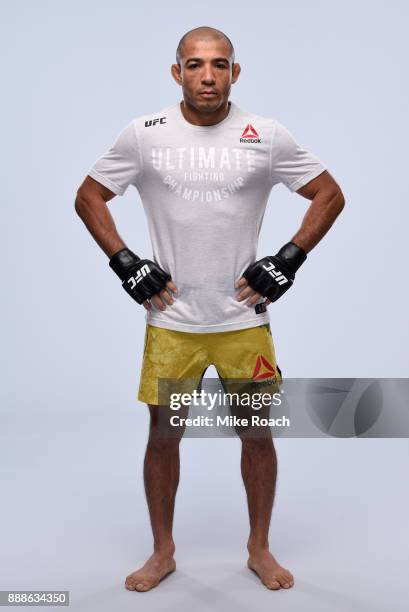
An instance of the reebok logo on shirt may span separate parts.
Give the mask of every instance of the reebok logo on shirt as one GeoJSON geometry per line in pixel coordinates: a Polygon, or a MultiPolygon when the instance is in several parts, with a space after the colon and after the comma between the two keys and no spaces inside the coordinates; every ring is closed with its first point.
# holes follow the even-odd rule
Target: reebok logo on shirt
{"type": "Polygon", "coordinates": [[[241,136],[240,141],[240,142],[247,143],[261,143],[261,140],[256,130],[251,124],[247,124],[241,136]]]}

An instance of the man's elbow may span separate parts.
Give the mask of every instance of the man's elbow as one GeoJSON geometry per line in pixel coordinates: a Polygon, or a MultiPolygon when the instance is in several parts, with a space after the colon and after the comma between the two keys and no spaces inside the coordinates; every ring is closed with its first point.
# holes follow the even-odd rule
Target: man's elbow
{"type": "Polygon", "coordinates": [[[342,211],[345,206],[345,198],[343,193],[340,187],[336,183],[331,189],[327,191],[326,195],[326,199],[328,207],[334,212],[335,216],[338,216],[342,211]]]}
{"type": "Polygon", "coordinates": [[[89,203],[81,187],[77,190],[77,191],[74,204],[75,210],[79,217],[83,217],[89,207],[89,203]]]}
{"type": "Polygon", "coordinates": [[[335,206],[337,210],[338,214],[341,213],[345,206],[345,198],[343,193],[341,189],[338,189],[338,190],[335,197],[335,206]]]}

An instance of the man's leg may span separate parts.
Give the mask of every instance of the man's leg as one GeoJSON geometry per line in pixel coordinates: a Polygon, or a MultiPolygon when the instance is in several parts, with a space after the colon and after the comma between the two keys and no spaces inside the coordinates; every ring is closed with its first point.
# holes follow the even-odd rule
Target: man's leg
{"type": "Polygon", "coordinates": [[[263,437],[240,436],[242,445],[241,464],[241,471],[247,495],[250,525],[250,533],[247,546],[249,554],[248,567],[256,572],[265,586],[271,589],[288,588],[294,585],[294,580],[292,574],[278,563],[269,550],[268,536],[273,504],[274,500],[277,474],[277,458],[270,430],[263,430],[263,437]]]}
{"type": "MultiPolygon", "coordinates": [[[[250,524],[250,533],[247,546],[249,553],[248,566],[257,573],[266,587],[273,589],[294,585],[292,573],[279,565],[269,550],[268,536],[275,491],[277,471],[277,459],[270,429],[256,425],[249,428],[242,426],[236,426],[236,433],[240,437],[242,446],[241,469],[247,496],[250,524]]],[[[277,362],[269,323],[257,327],[218,334],[214,334],[214,343],[211,358],[217,369],[219,376],[228,392],[243,394],[258,392],[279,392],[282,377],[277,362]]],[[[231,406],[231,413],[240,419],[245,418],[251,423],[254,412],[253,407],[240,402],[231,406]]],[[[270,412],[269,406],[264,406],[257,415],[262,418],[268,417],[270,412]]]]}
{"type": "MultiPolygon", "coordinates": [[[[128,590],[146,591],[157,585],[161,579],[176,569],[176,564],[173,557],[175,549],[172,532],[175,500],[179,479],[179,445],[184,432],[184,428],[170,428],[169,417],[171,412],[168,407],[149,405],[150,415],[150,426],[149,437],[144,462],[144,483],[153,535],[154,545],[154,551],[143,567],[130,574],[126,579],[125,585],[128,590]]],[[[184,416],[182,411],[178,411],[178,415],[184,416]]]]}

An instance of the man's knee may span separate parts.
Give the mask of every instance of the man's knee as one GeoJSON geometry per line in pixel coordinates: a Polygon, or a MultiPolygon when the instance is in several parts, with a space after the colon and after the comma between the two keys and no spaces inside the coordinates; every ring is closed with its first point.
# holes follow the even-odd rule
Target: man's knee
{"type": "Polygon", "coordinates": [[[270,449],[274,445],[271,430],[268,428],[262,432],[254,429],[243,431],[238,434],[242,443],[243,448],[251,452],[261,452],[270,449]]]}
{"type": "Polygon", "coordinates": [[[148,440],[147,449],[151,452],[157,453],[161,455],[166,455],[178,452],[181,438],[175,437],[164,437],[160,435],[155,435],[155,433],[150,432],[148,440]]]}
{"type": "Polygon", "coordinates": [[[169,447],[181,441],[185,431],[185,426],[181,426],[177,424],[173,424],[171,418],[174,414],[172,410],[167,406],[149,405],[150,415],[149,442],[160,444],[165,447],[167,442],[169,447]]]}

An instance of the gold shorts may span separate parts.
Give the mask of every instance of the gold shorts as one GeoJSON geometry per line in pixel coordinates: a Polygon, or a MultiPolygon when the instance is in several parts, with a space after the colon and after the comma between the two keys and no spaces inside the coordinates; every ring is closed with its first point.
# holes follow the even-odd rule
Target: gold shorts
{"type": "Polygon", "coordinates": [[[277,364],[273,341],[269,323],[255,327],[231,331],[211,333],[197,333],[176,331],[157,327],[147,324],[146,329],[143,359],[138,396],[138,401],[154,405],[159,405],[159,381],[166,379],[181,381],[187,381],[188,387],[185,391],[190,392],[199,387],[205,371],[210,365],[214,365],[222,384],[234,380],[249,380],[256,384],[257,388],[279,388],[282,381],[281,371],[277,364]]]}

